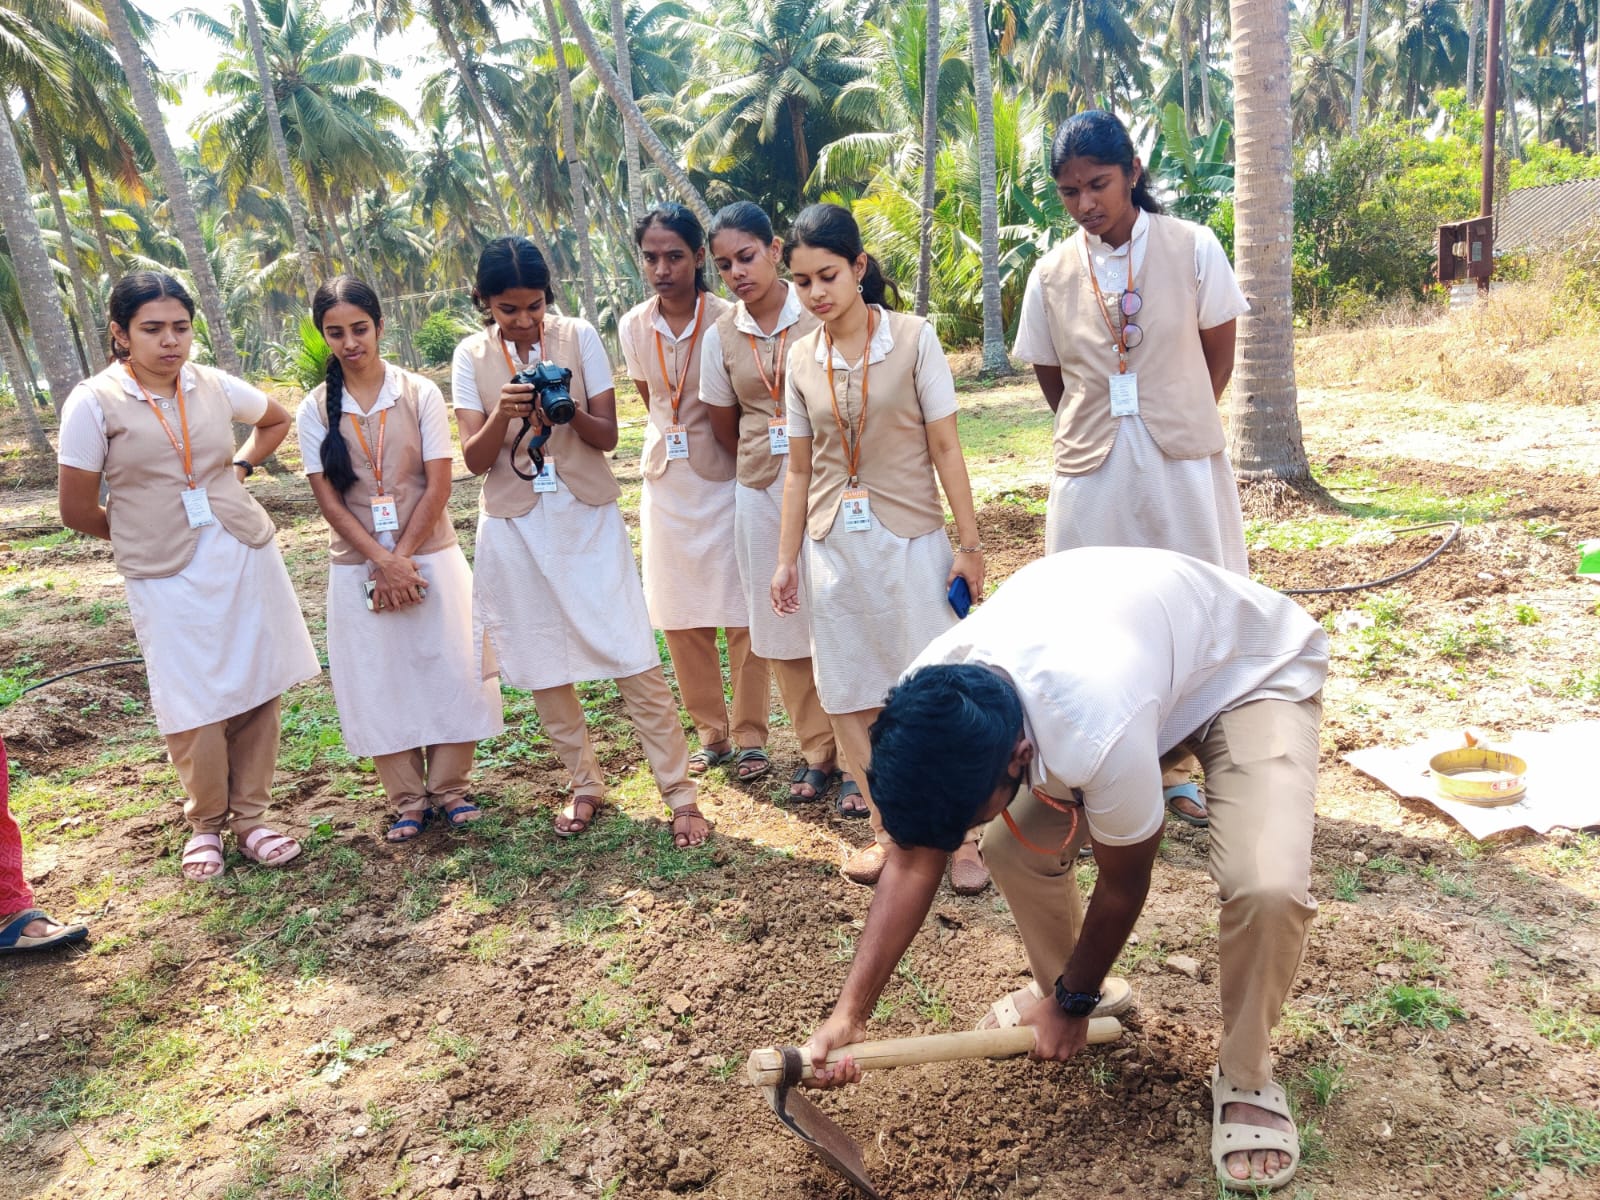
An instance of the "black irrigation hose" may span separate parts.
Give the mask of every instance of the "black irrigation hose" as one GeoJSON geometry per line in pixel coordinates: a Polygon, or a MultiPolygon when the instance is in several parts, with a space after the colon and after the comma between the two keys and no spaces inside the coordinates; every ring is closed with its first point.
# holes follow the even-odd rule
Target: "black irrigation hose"
{"type": "Polygon", "coordinates": [[[1396,535],[1449,526],[1450,531],[1428,555],[1405,569],[1377,580],[1352,584],[1315,588],[1281,589],[1282,594],[1292,596],[1350,593],[1390,585],[1424,569],[1440,556],[1460,534],[1463,524],[1459,521],[1440,521],[1401,528],[1393,531],[1396,535]]]}
{"type": "Polygon", "coordinates": [[[23,695],[64,679],[86,672],[127,665],[142,664],[144,661],[142,657],[131,658],[79,667],[42,681],[31,684],[21,689],[17,696],[23,695]]]}

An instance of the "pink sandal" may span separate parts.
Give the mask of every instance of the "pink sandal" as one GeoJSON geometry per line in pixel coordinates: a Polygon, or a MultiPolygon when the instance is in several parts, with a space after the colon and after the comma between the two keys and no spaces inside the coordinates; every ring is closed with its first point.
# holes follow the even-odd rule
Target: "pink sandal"
{"type": "Polygon", "coordinates": [[[301,845],[292,837],[275,831],[265,826],[258,826],[239,838],[240,849],[246,858],[263,866],[281,867],[301,854],[301,845]]]}
{"type": "Polygon", "coordinates": [[[210,882],[221,878],[225,870],[221,837],[215,833],[199,833],[191,837],[182,848],[181,869],[185,878],[195,882],[210,882]],[[204,873],[198,873],[192,868],[213,867],[217,869],[204,873]]]}

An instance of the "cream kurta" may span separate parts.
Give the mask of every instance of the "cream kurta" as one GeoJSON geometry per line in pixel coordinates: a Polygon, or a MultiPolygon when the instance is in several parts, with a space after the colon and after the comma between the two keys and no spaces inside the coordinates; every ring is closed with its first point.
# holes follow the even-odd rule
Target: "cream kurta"
{"type": "MultiPolygon", "coordinates": [[[[641,491],[640,525],[644,595],[651,625],[662,630],[747,627],[749,615],[734,545],[735,480],[716,481],[703,478],[686,459],[669,462],[661,478],[644,480],[641,491]]],[[[674,334],[660,316],[654,300],[632,321],[646,320],[667,344],[687,343],[695,334],[695,324],[687,325],[682,334],[674,334]]],[[[647,377],[644,364],[634,361],[627,338],[623,339],[630,374],[635,380],[647,377]]],[[[647,458],[663,434],[653,421],[647,427],[644,453],[647,458]]],[[[651,396],[651,406],[668,403],[665,396],[651,396]]],[[[698,431],[692,436],[711,436],[698,431]]]]}
{"type": "MultiPolygon", "coordinates": [[[[158,729],[165,736],[244,714],[319,673],[321,669],[276,541],[250,549],[217,524],[201,527],[193,556],[176,575],[125,580],[130,615],[143,656],[158,729]]],[[[103,473],[109,448],[99,404],[88,387],[80,384],[69,396],[62,420],[59,455],[62,466],[103,473]]],[[[223,384],[236,419],[253,423],[266,411],[266,395],[241,381],[225,376],[223,384]]]]}
{"type": "MultiPolygon", "coordinates": [[[[628,533],[616,503],[592,506],[577,499],[560,480],[561,462],[554,458],[558,491],[541,494],[540,502],[520,518],[499,518],[480,512],[474,563],[475,609],[479,626],[492,645],[502,681],[511,686],[530,691],[601,679],[625,678],[660,665],[628,533]]],[[[585,380],[593,395],[613,389],[612,372],[597,334],[585,323],[578,333],[585,380]]],[[[458,349],[453,368],[455,407],[482,412],[485,406],[472,376],[470,359],[458,349]]],[[[540,362],[544,348],[535,344],[526,362],[540,362]]]]}
{"type": "MultiPolygon", "coordinates": [[[[1173,549],[1244,575],[1248,572],[1237,486],[1225,451],[1198,459],[1172,459],[1162,453],[1140,416],[1121,417],[1109,455],[1100,467],[1083,475],[1057,474],[1052,482],[1046,521],[1046,554],[1082,546],[1117,545],[1173,549]]],[[[1196,322],[1201,330],[1213,328],[1248,312],[1248,304],[1213,233],[1200,226],[1195,236],[1196,322]]],[[[1115,249],[1091,235],[1087,239],[1097,282],[1106,296],[1120,295],[1127,286],[1130,264],[1141,292],[1151,296],[1160,289],[1141,274],[1149,217],[1140,213],[1128,243],[1115,249]]],[[[1036,276],[1030,276],[1022,305],[1013,353],[1022,361],[1045,366],[1060,365],[1036,276]]]]}
{"type": "MultiPolygon", "coordinates": [[[[474,632],[471,571],[458,545],[434,553],[412,555],[429,588],[422,603],[379,613],[367,609],[364,588],[371,565],[330,563],[326,612],[330,672],[345,746],[353,756],[380,756],[432,745],[474,742],[503,732],[501,699],[493,664],[482,637],[474,632]]],[[[416,391],[421,461],[451,460],[452,448],[442,394],[426,380],[416,391]]],[[[321,474],[320,450],[327,432],[325,407],[309,396],[298,412],[297,429],[306,474],[321,474]]],[[[403,376],[391,365],[367,418],[396,409],[403,376]]],[[[391,419],[387,426],[387,444],[396,446],[399,432],[391,419]]],[[[345,432],[355,457],[363,452],[347,425],[345,432]]],[[[397,536],[385,531],[376,538],[392,550],[397,536]]],[[[348,416],[362,415],[347,393],[344,410],[348,416]]],[[[404,457],[385,452],[386,466],[404,457]]]]}

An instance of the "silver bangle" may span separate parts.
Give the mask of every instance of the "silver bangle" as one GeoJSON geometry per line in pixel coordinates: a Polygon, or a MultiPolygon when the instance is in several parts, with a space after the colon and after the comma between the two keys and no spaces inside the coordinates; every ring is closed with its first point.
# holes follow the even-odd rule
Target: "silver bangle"
{"type": "Polygon", "coordinates": [[[974,546],[958,546],[955,553],[964,554],[980,554],[984,551],[981,542],[974,546]]]}

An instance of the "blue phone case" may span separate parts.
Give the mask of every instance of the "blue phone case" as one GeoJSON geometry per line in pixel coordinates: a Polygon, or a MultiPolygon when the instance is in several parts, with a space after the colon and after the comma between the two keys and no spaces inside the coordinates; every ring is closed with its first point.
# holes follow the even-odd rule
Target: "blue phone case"
{"type": "Polygon", "coordinates": [[[969,613],[971,606],[970,590],[964,577],[958,575],[950,586],[948,593],[948,601],[959,618],[965,618],[969,613]]]}

